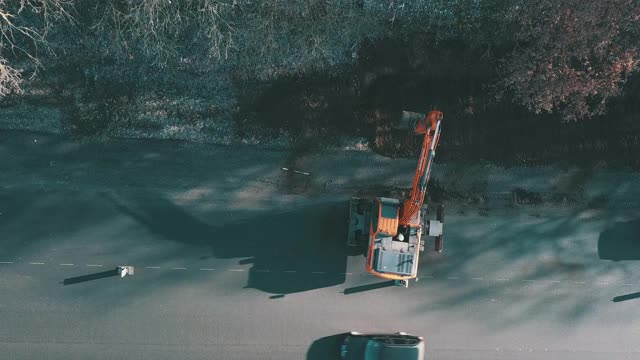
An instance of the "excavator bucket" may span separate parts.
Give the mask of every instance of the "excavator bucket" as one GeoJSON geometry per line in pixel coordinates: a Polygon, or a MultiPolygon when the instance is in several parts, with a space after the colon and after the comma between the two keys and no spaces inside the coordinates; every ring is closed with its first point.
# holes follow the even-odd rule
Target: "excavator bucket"
{"type": "Polygon", "coordinates": [[[423,134],[427,133],[430,129],[437,121],[442,119],[442,112],[438,111],[431,111],[427,114],[415,112],[407,111],[403,111],[401,118],[395,128],[405,130],[411,129],[417,134],[423,134]]]}
{"type": "Polygon", "coordinates": [[[426,114],[417,112],[407,111],[402,111],[402,115],[398,123],[394,128],[401,130],[415,129],[420,122],[426,118],[426,114]]]}

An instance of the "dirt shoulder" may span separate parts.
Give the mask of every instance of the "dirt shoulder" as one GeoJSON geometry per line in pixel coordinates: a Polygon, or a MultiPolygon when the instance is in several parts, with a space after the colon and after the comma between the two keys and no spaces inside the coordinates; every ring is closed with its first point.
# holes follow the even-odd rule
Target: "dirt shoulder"
{"type": "MultiPolygon", "coordinates": [[[[6,191],[15,188],[42,188],[89,189],[97,191],[122,190],[140,191],[152,189],[188,198],[235,192],[239,200],[251,198],[251,194],[259,190],[265,199],[271,194],[275,197],[295,198],[331,194],[338,196],[379,195],[381,191],[402,191],[409,187],[415,168],[415,159],[393,159],[368,151],[331,150],[301,154],[288,150],[266,150],[248,146],[226,146],[170,141],[135,140],[129,139],[107,142],[74,140],[64,136],[32,132],[2,131],[0,135],[0,154],[4,160],[0,166],[0,184],[6,191]]],[[[431,201],[452,203],[479,208],[555,205],[562,207],[617,208],[622,209],[639,207],[640,201],[640,173],[595,167],[501,167],[487,163],[465,164],[447,162],[435,164],[429,191],[431,201]]]]}

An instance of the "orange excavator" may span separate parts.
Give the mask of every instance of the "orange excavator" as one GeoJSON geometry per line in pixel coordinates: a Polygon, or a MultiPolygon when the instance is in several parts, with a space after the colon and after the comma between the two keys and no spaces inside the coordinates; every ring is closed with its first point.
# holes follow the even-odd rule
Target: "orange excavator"
{"type": "Polygon", "coordinates": [[[396,285],[407,287],[411,279],[417,279],[419,253],[424,250],[423,236],[435,237],[434,249],[438,252],[443,251],[443,234],[444,208],[441,204],[437,209],[436,221],[426,219],[427,207],[424,203],[429,177],[440,135],[443,113],[439,111],[430,111],[427,115],[404,111],[402,120],[418,119],[413,127],[415,132],[424,136],[416,171],[408,198],[400,200],[388,197],[363,198],[353,197],[350,203],[349,233],[347,242],[349,246],[363,248],[366,255],[366,271],[379,277],[395,281],[396,285]]]}

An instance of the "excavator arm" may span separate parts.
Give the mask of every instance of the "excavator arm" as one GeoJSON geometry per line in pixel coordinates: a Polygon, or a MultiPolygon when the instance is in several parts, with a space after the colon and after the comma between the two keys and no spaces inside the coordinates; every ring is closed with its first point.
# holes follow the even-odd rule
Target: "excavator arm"
{"type": "Polygon", "coordinates": [[[399,214],[400,214],[399,225],[404,226],[408,225],[410,222],[420,210],[424,202],[427,190],[427,185],[437,145],[439,140],[441,128],[441,122],[443,118],[443,113],[439,111],[430,111],[428,115],[417,123],[415,127],[415,132],[419,134],[424,134],[424,137],[415,175],[413,181],[409,198],[403,202],[399,214]]]}

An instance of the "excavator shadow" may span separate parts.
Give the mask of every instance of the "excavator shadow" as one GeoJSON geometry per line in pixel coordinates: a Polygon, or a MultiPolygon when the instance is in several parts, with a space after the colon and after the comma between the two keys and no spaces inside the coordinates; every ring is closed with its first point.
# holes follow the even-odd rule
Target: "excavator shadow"
{"type": "Polygon", "coordinates": [[[395,282],[393,280],[389,281],[386,281],[370,284],[348,288],[344,290],[344,295],[347,295],[362,292],[374,290],[389,287],[395,286],[395,282]]]}
{"type": "Polygon", "coordinates": [[[112,198],[119,211],[130,216],[159,238],[183,244],[185,253],[191,256],[196,252],[198,261],[202,261],[203,267],[211,267],[215,259],[238,259],[237,265],[249,266],[248,281],[245,287],[261,290],[272,294],[281,295],[342,284],[346,277],[347,251],[346,247],[348,202],[334,202],[330,201],[308,205],[285,206],[278,204],[270,206],[268,210],[218,210],[196,217],[175,203],[156,194],[147,194],[143,197],[124,199],[112,198]]]}
{"type": "Polygon", "coordinates": [[[281,295],[338,285],[344,283],[348,255],[345,243],[347,228],[346,220],[348,209],[346,203],[327,203],[319,205],[299,208],[273,213],[261,214],[248,220],[217,227],[214,231],[216,239],[213,243],[213,251],[215,258],[244,258],[237,263],[244,265],[251,264],[247,287],[281,295]]]}

